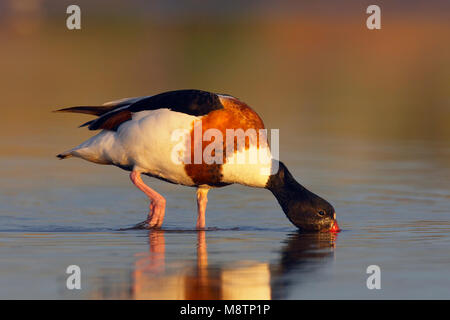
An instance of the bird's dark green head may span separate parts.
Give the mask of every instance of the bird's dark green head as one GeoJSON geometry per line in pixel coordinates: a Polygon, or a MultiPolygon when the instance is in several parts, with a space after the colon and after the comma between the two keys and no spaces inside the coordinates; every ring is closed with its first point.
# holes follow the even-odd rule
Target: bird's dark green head
{"type": "Polygon", "coordinates": [[[309,232],[316,232],[325,231],[338,232],[339,228],[337,223],[335,209],[329,202],[308,190],[298,183],[292,176],[284,164],[279,161],[279,168],[278,172],[270,177],[266,186],[275,196],[289,220],[298,228],[302,231],[309,232]]]}

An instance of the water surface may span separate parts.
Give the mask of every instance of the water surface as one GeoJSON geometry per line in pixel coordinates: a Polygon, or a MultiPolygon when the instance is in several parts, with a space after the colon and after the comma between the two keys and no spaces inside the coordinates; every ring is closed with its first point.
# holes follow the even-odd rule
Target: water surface
{"type": "Polygon", "coordinates": [[[82,30],[68,31],[65,24],[67,3],[60,1],[28,1],[0,1],[0,88],[1,92],[0,159],[0,298],[86,299],[95,298],[153,299],[178,298],[345,299],[450,298],[450,41],[450,19],[440,0],[419,4],[383,3],[382,30],[366,30],[366,7],[359,2],[314,1],[290,2],[249,1],[244,4],[213,2],[198,7],[198,0],[179,8],[171,2],[137,1],[130,2],[78,1],[82,9],[82,30]],[[149,205],[145,196],[130,183],[127,173],[116,168],[96,165],[78,159],[56,160],[55,155],[82,142],[94,133],[78,126],[92,118],[85,115],[51,113],[55,109],[68,106],[98,104],[111,100],[190,88],[232,94],[249,104],[262,118],[268,129],[280,129],[280,158],[300,182],[335,205],[342,232],[335,236],[328,234],[312,235],[298,234],[269,191],[236,186],[210,191],[206,220],[208,231],[194,232],[196,216],[195,190],[146,178],[146,182],[167,198],[167,211],[163,231],[132,230],[120,231],[145,219],[149,205]],[[82,273],[81,290],[66,289],[67,266],[79,265],[82,273]],[[368,290],[366,285],[368,265],[381,267],[381,290],[368,290]]]}
{"type": "Polygon", "coordinates": [[[51,157],[2,157],[1,164],[3,188],[0,195],[0,298],[42,298],[206,299],[337,299],[450,298],[450,223],[449,214],[450,198],[448,157],[450,150],[445,144],[420,141],[372,142],[367,144],[357,140],[319,138],[287,142],[284,149],[309,149],[309,155],[296,152],[285,153],[285,162],[299,181],[334,204],[342,231],[338,234],[301,234],[290,224],[268,190],[231,186],[210,191],[207,215],[208,230],[201,232],[194,231],[196,214],[194,189],[169,184],[148,178],[147,182],[167,197],[168,203],[165,223],[161,231],[135,230],[120,231],[144,219],[148,205],[145,196],[131,185],[125,172],[113,167],[99,166],[78,160],[59,161],[51,157]],[[66,290],[66,267],[73,264],[80,266],[82,274],[82,290],[66,290]],[[368,290],[366,284],[368,265],[378,265],[382,271],[381,290],[368,290]]]}

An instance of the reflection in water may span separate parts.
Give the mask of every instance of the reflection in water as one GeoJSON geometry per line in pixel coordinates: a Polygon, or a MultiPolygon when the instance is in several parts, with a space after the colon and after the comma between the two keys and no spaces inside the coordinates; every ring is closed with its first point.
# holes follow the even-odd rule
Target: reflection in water
{"type": "MultiPolygon", "coordinates": [[[[126,277],[130,280],[121,291],[121,299],[124,292],[128,292],[131,299],[191,299],[195,300],[212,299],[222,299],[226,300],[239,299],[278,299],[287,298],[290,285],[297,285],[301,280],[295,271],[301,270],[303,275],[308,275],[308,270],[315,273],[320,265],[332,259],[337,235],[332,233],[306,234],[295,233],[288,236],[286,243],[281,249],[281,257],[274,263],[245,260],[235,261],[229,265],[209,265],[205,231],[198,231],[197,236],[197,257],[193,265],[187,267],[185,260],[173,263],[166,264],[165,249],[165,230],[154,230],[149,233],[149,240],[150,248],[148,252],[138,254],[132,277],[126,277]]],[[[105,286],[101,285],[97,298],[105,298],[105,286]]]]}
{"type": "Polygon", "coordinates": [[[282,249],[279,263],[273,266],[272,271],[272,299],[286,299],[290,288],[300,284],[304,277],[308,277],[310,272],[318,272],[323,264],[333,259],[334,255],[334,251],[338,234],[334,233],[321,233],[307,234],[293,233],[287,240],[287,245],[282,249]],[[299,279],[298,274],[302,274],[299,279]]]}

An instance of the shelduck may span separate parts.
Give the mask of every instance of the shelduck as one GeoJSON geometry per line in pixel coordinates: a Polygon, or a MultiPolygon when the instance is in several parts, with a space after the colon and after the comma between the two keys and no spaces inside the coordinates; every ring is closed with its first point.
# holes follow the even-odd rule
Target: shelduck
{"type": "Polygon", "coordinates": [[[98,117],[83,124],[91,130],[101,130],[98,134],[77,146],[56,156],[61,159],[76,157],[95,163],[113,165],[130,172],[130,178],[134,185],[148,196],[150,203],[150,211],[146,220],[138,226],[149,228],[161,228],[164,219],[166,202],[164,197],[143,182],[141,175],[151,176],[168,182],[197,188],[197,201],[198,213],[196,229],[205,229],[205,216],[208,190],[223,187],[234,183],[271,190],[289,220],[302,231],[339,231],[334,208],[330,203],[308,190],[296,181],[282,162],[272,157],[266,135],[258,135],[256,139],[244,135],[244,143],[238,143],[238,135],[228,139],[228,132],[265,132],[263,122],[256,112],[238,98],[225,94],[219,94],[198,90],[176,90],[149,96],[123,99],[106,103],[100,106],[79,106],[61,109],[56,111],[91,114],[98,117]],[[256,159],[249,160],[254,153],[267,155],[256,159]]]}

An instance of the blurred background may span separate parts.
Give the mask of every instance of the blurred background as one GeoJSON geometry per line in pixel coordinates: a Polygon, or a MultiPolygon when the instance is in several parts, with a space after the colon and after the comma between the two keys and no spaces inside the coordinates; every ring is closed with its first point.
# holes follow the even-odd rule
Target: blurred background
{"type": "MultiPolygon", "coordinates": [[[[450,177],[450,1],[330,1],[233,1],[1,0],[0,5],[0,91],[1,95],[0,156],[0,255],[9,257],[0,262],[0,297],[129,297],[131,279],[142,279],[135,254],[152,254],[152,242],[145,233],[117,233],[117,229],[144,220],[148,200],[132,187],[124,171],[74,160],[57,161],[55,155],[84,141],[96,132],[76,127],[90,119],[87,115],[51,113],[54,109],[76,105],[95,105],[120,98],[155,94],[169,90],[193,88],[234,95],[244,101],[260,114],[267,128],[280,129],[280,156],[300,182],[327,199],[337,208],[339,224],[344,229],[336,243],[336,257],[327,261],[322,273],[315,263],[325,258],[297,252],[298,248],[329,248],[331,240],[314,242],[288,234],[295,231],[269,192],[234,186],[211,192],[206,225],[229,229],[208,233],[210,266],[222,268],[225,262],[235,266],[247,259],[263,264],[264,283],[283,283],[261,291],[267,298],[449,298],[450,177]],[[68,293],[64,286],[65,266],[77,262],[91,277],[81,293],[68,293]],[[374,262],[389,272],[383,274],[383,293],[369,292],[365,286],[365,268],[374,262]],[[66,29],[66,8],[73,3],[81,7],[81,30],[66,29]],[[366,8],[373,3],[381,7],[381,30],[366,29],[366,8]],[[298,267],[306,254],[313,263],[298,267]],[[303,270],[319,270],[312,275],[303,276],[303,270]],[[120,281],[119,289],[109,288],[120,281]],[[286,260],[291,271],[286,276],[286,260]]],[[[167,229],[192,228],[195,220],[195,190],[152,180],[151,185],[168,198],[167,229]]],[[[185,265],[195,251],[196,234],[170,233],[165,234],[166,261],[177,260],[173,270],[185,265]]]]}
{"type": "Polygon", "coordinates": [[[66,27],[66,8],[74,1],[12,0],[0,2],[0,64],[3,75],[0,79],[3,121],[1,128],[1,154],[49,154],[76,143],[92,133],[73,128],[87,117],[82,116],[51,114],[52,110],[62,106],[96,104],[118,98],[145,95],[181,88],[196,88],[235,95],[245,101],[262,115],[267,127],[281,129],[281,140],[311,135],[352,139],[418,139],[447,140],[450,136],[450,25],[448,1],[378,1],[382,11],[382,30],[366,29],[366,7],[374,1],[347,1],[343,4],[335,1],[216,1],[77,1],[82,13],[82,30],[69,31],[66,27]]]}

